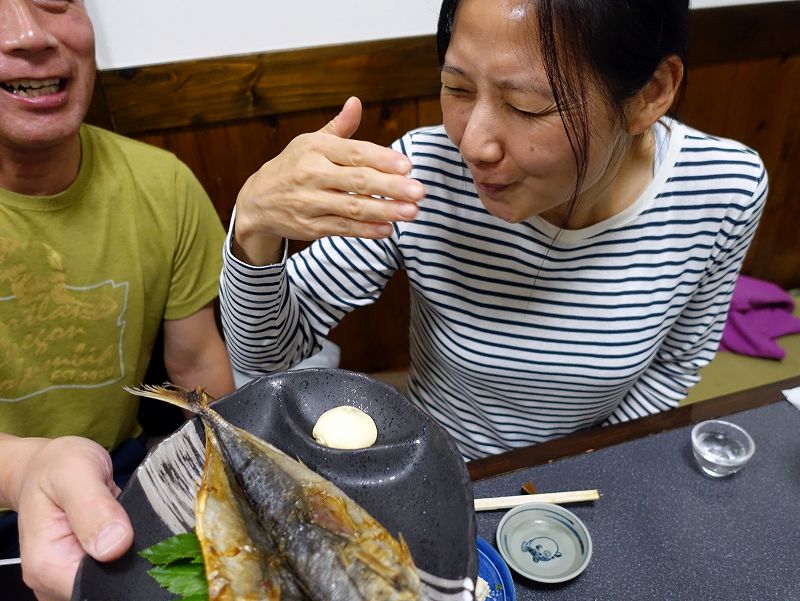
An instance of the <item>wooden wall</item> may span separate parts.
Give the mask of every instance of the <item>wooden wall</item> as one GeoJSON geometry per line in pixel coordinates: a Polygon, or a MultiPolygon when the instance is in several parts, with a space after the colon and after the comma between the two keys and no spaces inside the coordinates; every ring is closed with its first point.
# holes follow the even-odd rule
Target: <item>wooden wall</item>
{"type": "MultiPolygon", "coordinates": [[[[193,169],[212,198],[223,221],[227,224],[240,186],[263,162],[275,156],[295,135],[324,126],[349,95],[359,95],[365,103],[365,115],[356,137],[385,145],[412,127],[441,122],[438,98],[439,81],[433,36],[172,64],[100,73],[89,120],[174,152],[193,169]]],[[[789,288],[800,287],[800,200],[795,175],[800,163],[800,1],[693,11],[689,58],[688,86],[678,112],[684,121],[707,132],[743,141],[761,153],[770,175],[770,198],[745,266],[745,272],[789,288]]],[[[395,276],[378,304],[349,315],[330,336],[342,347],[342,367],[370,372],[405,367],[408,361],[407,338],[408,309],[407,284],[403,274],[395,276]]]]}

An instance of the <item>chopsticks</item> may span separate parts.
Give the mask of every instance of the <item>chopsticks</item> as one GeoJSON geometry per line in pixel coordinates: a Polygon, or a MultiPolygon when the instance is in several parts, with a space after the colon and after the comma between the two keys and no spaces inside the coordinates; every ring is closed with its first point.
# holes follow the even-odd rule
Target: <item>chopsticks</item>
{"type": "Polygon", "coordinates": [[[544,502],[558,504],[562,504],[597,500],[601,497],[598,489],[588,489],[590,490],[567,491],[561,492],[532,494],[474,499],[474,511],[484,511],[502,509],[509,509],[525,503],[534,502],[544,502]]]}

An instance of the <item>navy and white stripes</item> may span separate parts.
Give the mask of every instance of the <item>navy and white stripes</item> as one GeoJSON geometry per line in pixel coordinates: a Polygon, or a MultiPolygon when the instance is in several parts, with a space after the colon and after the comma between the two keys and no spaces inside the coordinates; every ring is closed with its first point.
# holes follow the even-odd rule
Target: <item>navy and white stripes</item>
{"type": "Polygon", "coordinates": [[[411,287],[410,372],[409,395],[450,431],[468,460],[542,441],[598,423],[624,421],[675,407],[698,378],[697,370],[712,359],[721,335],[733,285],[765,201],[768,181],[758,154],[736,142],[711,137],[671,121],[653,181],[637,202],[610,219],[581,230],[559,230],[539,217],[511,225],[485,212],[459,153],[439,127],[415,130],[394,144],[415,164],[411,175],[423,183],[427,193],[416,221],[396,224],[393,237],[380,241],[326,238],[278,265],[259,268],[243,265],[226,250],[221,289],[223,320],[231,356],[238,369],[251,373],[282,371],[316,351],[329,331],[348,311],[376,300],[394,270],[406,269],[411,287]]]}

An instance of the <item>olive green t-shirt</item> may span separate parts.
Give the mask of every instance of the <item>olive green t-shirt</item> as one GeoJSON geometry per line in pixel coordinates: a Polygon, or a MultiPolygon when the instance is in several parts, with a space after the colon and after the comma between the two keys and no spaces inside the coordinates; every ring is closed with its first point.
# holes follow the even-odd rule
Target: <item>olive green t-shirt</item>
{"type": "Polygon", "coordinates": [[[82,160],[79,175],[66,191],[52,196],[25,196],[0,189],[0,431],[16,435],[54,437],[68,434],[86,436],[113,450],[124,439],[138,434],[137,401],[121,387],[141,384],[162,319],[187,318],[217,297],[224,230],[207,195],[190,170],[172,154],[92,126],[81,127],[82,160]]]}

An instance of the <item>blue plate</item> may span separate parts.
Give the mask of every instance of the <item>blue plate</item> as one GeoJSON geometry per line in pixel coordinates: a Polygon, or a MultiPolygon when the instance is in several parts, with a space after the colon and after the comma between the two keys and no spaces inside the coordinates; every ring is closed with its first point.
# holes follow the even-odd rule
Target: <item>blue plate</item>
{"type": "Polygon", "coordinates": [[[515,591],[511,574],[505,562],[494,547],[482,538],[477,537],[478,555],[478,575],[487,581],[490,591],[487,600],[496,601],[516,601],[515,591]]]}

